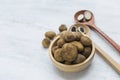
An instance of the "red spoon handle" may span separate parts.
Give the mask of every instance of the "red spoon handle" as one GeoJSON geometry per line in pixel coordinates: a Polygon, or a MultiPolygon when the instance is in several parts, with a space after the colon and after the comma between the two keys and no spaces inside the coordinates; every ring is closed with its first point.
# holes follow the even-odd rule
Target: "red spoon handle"
{"type": "Polygon", "coordinates": [[[120,54],[120,46],[107,35],[101,30],[97,27],[94,25],[93,25],[92,29],[93,28],[106,39],[120,54]]]}

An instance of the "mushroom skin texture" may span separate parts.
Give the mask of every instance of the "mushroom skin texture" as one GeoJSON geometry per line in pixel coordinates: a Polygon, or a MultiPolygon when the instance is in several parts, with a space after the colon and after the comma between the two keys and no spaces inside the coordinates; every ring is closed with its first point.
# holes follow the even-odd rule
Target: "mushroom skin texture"
{"type": "Polygon", "coordinates": [[[92,44],[92,42],[90,38],[86,36],[82,36],[80,40],[81,43],[85,46],[91,46],[92,44]]]}
{"type": "Polygon", "coordinates": [[[50,44],[50,39],[49,38],[45,38],[42,40],[42,44],[44,48],[48,48],[50,44]]]}
{"type": "Polygon", "coordinates": [[[84,55],[78,54],[77,58],[76,59],[73,63],[78,64],[86,60],[86,57],[84,55]]]}
{"type": "Polygon", "coordinates": [[[75,46],[70,43],[65,43],[67,44],[64,44],[62,48],[63,50],[62,55],[64,60],[70,62],[74,61],[76,58],[78,54],[76,46],[75,46]]]}
{"type": "Polygon", "coordinates": [[[45,33],[45,37],[46,37],[52,40],[52,38],[53,40],[56,35],[56,33],[52,31],[48,31],[45,33]]]}
{"type": "Polygon", "coordinates": [[[62,47],[65,43],[64,39],[60,38],[57,42],[57,46],[61,48],[62,48],[62,47]]]}
{"type": "Polygon", "coordinates": [[[82,52],[84,49],[84,47],[81,42],[75,41],[74,41],[70,43],[77,47],[78,52],[82,52]]]}
{"type": "Polygon", "coordinates": [[[65,24],[61,24],[59,27],[59,30],[60,32],[67,31],[67,28],[65,24]]]}
{"type": "Polygon", "coordinates": [[[62,49],[60,48],[58,49],[54,52],[54,56],[55,60],[59,62],[63,62],[64,60],[62,56],[62,49]]]}

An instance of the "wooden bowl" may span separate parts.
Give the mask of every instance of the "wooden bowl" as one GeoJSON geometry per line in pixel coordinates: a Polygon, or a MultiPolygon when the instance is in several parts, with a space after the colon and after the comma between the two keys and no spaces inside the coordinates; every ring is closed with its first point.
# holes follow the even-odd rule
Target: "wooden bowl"
{"type": "MultiPolygon", "coordinates": [[[[49,48],[49,54],[52,61],[56,67],[62,71],[67,72],[77,72],[83,70],[87,67],[88,67],[92,60],[94,56],[95,52],[95,47],[93,41],[92,44],[92,51],[90,55],[86,60],[81,63],[78,64],[68,65],[61,63],[55,60],[52,53],[52,48],[55,44],[56,42],[60,37],[61,36],[57,36],[52,42],[49,48]]],[[[87,37],[89,36],[85,35],[83,36],[87,36],[87,37]]]]}

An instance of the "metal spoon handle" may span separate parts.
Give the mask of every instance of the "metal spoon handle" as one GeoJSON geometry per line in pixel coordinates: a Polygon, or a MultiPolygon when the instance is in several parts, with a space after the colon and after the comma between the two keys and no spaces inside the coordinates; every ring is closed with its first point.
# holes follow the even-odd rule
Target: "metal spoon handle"
{"type": "Polygon", "coordinates": [[[104,32],[94,25],[92,25],[93,27],[91,28],[93,28],[106,39],[120,54],[120,46],[114,41],[106,34],[104,32]]]}
{"type": "Polygon", "coordinates": [[[119,64],[110,56],[104,51],[96,44],[94,42],[96,49],[104,59],[108,62],[109,62],[109,63],[120,75],[120,64],[119,64]]]}

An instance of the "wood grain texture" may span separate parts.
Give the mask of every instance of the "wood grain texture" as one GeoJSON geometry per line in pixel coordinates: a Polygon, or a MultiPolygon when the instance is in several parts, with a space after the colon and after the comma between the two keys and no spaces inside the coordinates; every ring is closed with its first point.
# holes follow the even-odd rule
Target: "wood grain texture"
{"type": "Polygon", "coordinates": [[[99,54],[111,65],[120,75],[120,64],[118,63],[109,55],[103,50],[95,43],[94,42],[96,50],[100,53],[99,54]]]}

